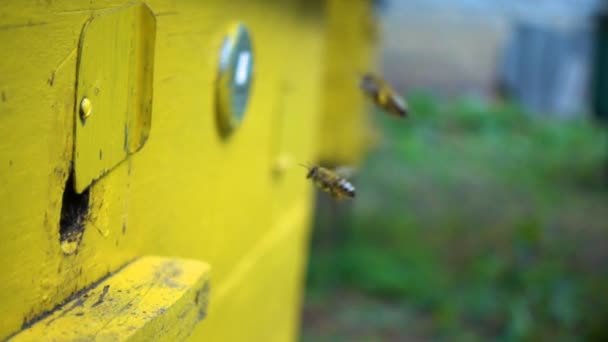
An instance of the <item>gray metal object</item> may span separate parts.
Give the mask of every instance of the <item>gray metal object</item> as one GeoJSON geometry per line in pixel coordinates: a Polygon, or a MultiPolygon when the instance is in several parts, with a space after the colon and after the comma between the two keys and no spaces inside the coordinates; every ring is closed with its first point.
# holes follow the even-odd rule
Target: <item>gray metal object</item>
{"type": "Polygon", "coordinates": [[[224,40],[220,54],[217,95],[217,105],[218,123],[220,130],[223,134],[228,134],[238,127],[244,118],[252,87],[254,70],[254,57],[250,35],[246,26],[240,23],[234,26],[224,40]]]}
{"type": "Polygon", "coordinates": [[[527,108],[535,112],[546,113],[553,113],[563,117],[574,116],[588,110],[588,84],[590,68],[591,44],[591,33],[588,28],[582,27],[560,30],[537,24],[526,22],[520,22],[514,26],[510,40],[505,51],[501,73],[503,82],[508,94],[527,108]]]}

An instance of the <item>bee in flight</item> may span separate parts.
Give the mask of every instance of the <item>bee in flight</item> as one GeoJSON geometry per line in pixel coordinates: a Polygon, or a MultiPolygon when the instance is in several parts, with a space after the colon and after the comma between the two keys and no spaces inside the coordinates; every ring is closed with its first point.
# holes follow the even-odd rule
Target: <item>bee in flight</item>
{"type": "Polygon", "coordinates": [[[406,101],[386,82],[381,78],[368,72],[361,77],[360,86],[364,93],[373,100],[376,105],[394,116],[402,117],[406,117],[409,111],[406,101]]]}
{"type": "Polygon", "coordinates": [[[322,190],[329,193],[334,199],[339,200],[355,197],[355,188],[350,182],[337,171],[333,171],[320,166],[315,166],[311,167],[301,164],[300,165],[308,169],[307,179],[312,179],[315,184],[322,190]]]}

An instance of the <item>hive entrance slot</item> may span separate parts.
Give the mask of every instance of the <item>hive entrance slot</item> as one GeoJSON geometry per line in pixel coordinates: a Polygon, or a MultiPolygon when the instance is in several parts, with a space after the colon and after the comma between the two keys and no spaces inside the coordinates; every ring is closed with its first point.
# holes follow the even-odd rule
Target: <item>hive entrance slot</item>
{"type": "Polygon", "coordinates": [[[59,232],[60,234],[60,243],[62,251],[66,254],[71,254],[75,252],[81,240],[84,231],[89,209],[89,187],[80,194],[76,193],[73,182],[73,173],[70,173],[64,189],[61,212],[59,232]]]}

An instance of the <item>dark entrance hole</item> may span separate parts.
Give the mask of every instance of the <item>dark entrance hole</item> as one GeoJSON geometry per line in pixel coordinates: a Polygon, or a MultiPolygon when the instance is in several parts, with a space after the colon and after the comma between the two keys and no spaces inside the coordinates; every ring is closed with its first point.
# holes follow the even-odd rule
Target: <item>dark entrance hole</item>
{"type": "Polygon", "coordinates": [[[89,208],[89,187],[80,194],[75,192],[73,184],[73,172],[71,172],[67,180],[64,190],[62,202],[59,234],[60,232],[60,242],[62,250],[65,254],[71,254],[75,252],[82,238],[89,208]]]}

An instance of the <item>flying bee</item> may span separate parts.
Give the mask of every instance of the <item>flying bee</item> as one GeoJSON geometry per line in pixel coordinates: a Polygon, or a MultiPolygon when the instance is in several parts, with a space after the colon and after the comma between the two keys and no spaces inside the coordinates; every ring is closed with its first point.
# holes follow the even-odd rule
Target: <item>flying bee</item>
{"type": "Polygon", "coordinates": [[[373,100],[374,103],[379,107],[383,109],[390,114],[400,117],[406,117],[409,111],[406,101],[386,82],[381,78],[368,72],[361,77],[360,86],[364,93],[373,100]]]}
{"type": "Polygon", "coordinates": [[[333,171],[320,166],[315,166],[311,167],[301,164],[300,165],[308,169],[307,179],[310,179],[322,190],[329,193],[334,199],[341,200],[355,197],[355,188],[350,182],[337,171],[333,171]]]}

